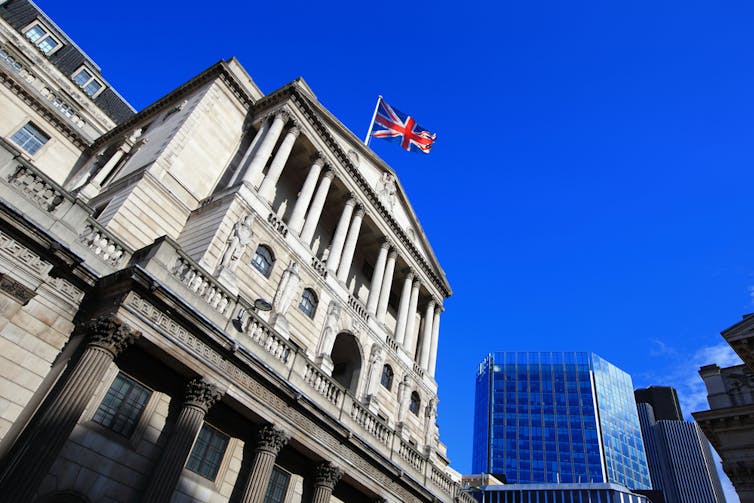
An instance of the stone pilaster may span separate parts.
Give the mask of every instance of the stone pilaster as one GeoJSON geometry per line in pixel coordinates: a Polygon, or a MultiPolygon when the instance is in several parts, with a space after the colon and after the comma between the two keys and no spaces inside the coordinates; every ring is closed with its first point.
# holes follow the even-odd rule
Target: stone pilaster
{"type": "Polygon", "coordinates": [[[276,457],[280,451],[287,443],[289,438],[286,433],[271,426],[265,426],[260,429],[251,470],[244,492],[242,499],[242,503],[263,503],[272,472],[276,457]]]}
{"type": "Polygon", "coordinates": [[[329,462],[323,462],[315,466],[314,481],[314,493],[312,499],[312,503],[329,503],[333,490],[340,479],[342,475],[342,471],[336,466],[329,462]]]}
{"type": "Polygon", "coordinates": [[[44,404],[30,422],[18,444],[18,448],[13,450],[4,462],[5,466],[0,484],[0,493],[3,501],[25,503],[32,500],[33,495],[49,470],[79,419],[114,358],[141,336],[115,317],[102,317],[91,322],[88,326],[86,348],[52,398],[44,404]]]}
{"type": "Polygon", "coordinates": [[[195,439],[200,430],[207,411],[221,398],[223,394],[218,387],[199,379],[195,379],[187,384],[183,405],[173,430],[157,465],[153,471],[152,476],[141,501],[148,503],[157,503],[169,501],[175,489],[195,439]]]}

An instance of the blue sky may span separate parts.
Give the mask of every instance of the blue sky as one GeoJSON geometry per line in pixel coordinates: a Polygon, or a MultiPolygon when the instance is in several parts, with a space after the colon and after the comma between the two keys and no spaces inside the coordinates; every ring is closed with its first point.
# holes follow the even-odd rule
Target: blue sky
{"type": "Polygon", "coordinates": [[[754,6],[751,2],[634,1],[425,2],[407,5],[360,2],[104,2],[38,0],[38,4],[102,67],[105,77],[139,110],[220,59],[236,56],[265,93],[303,75],[323,104],[360,137],[365,133],[378,94],[439,135],[431,155],[407,154],[391,143],[372,141],[373,149],[396,169],[455,292],[442,318],[438,379],[441,399],[438,421],[454,467],[465,473],[470,469],[474,369],[488,351],[591,350],[633,375],[635,385],[661,384],[678,386],[685,413],[706,408],[702,384],[696,373],[699,364],[735,362],[718,333],[753,309],[754,281],[752,214],[754,107],[754,67],[752,61],[754,6]]]}

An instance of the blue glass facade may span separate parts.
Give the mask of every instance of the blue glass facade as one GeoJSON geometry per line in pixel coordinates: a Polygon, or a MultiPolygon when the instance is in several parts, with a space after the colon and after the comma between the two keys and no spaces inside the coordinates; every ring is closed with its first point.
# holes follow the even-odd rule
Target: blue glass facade
{"type": "Polygon", "coordinates": [[[650,482],[630,376],[593,353],[524,353],[505,352],[491,354],[481,362],[477,376],[474,428],[473,473],[504,474],[508,483],[617,483],[633,489],[650,489],[650,482]]]}

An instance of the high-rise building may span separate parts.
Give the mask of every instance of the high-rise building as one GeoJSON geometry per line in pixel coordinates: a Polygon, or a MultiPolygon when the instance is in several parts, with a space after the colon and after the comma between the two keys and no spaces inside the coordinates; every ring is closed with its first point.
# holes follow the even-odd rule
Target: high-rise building
{"type": "Polygon", "coordinates": [[[635,390],[635,396],[653,489],[662,491],[666,503],[724,503],[725,499],[709,444],[696,423],[684,421],[674,387],[653,386],[635,390]],[[660,415],[655,414],[655,410],[660,410],[660,415]]]}
{"type": "Polygon", "coordinates": [[[324,107],[302,78],[264,94],[235,58],[219,62],[138,113],[113,88],[97,65],[30,0],[0,0],[0,401],[0,499],[4,502],[350,502],[455,502],[460,476],[451,470],[436,424],[437,386],[435,371],[441,312],[450,287],[395,172],[324,107]]]}
{"type": "Polygon", "coordinates": [[[476,397],[474,426],[473,473],[491,473],[497,476],[503,475],[508,483],[616,483],[631,489],[650,489],[650,482],[630,376],[593,353],[500,352],[490,354],[481,362],[476,380],[476,397]]]}

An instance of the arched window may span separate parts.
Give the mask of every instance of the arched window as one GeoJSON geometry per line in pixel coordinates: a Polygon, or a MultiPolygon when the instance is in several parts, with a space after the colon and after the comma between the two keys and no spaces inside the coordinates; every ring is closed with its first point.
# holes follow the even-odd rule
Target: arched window
{"type": "Polygon", "coordinates": [[[317,308],[318,302],[316,295],[312,289],[307,288],[303,291],[299,305],[299,309],[307,315],[308,317],[313,319],[317,308]]]}
{"type": "Polygon", "coordinates": [[[264,245],[259,245],[251,262],[254,267],[266,277],[269,277],[275,261],[274,256],[270,248],[264,245]]]}
{"type": "Polygon", "coordinates": [[[420,398],[418,393],[415,391],[410,395],[409,411],[418,417],[420,405],[420,398]]]}
{"type": "Polygon", "coordinates": [[[390,365],[385,364],[383,368],[381,379],[381,383],[387,390],[391,390],[393,381],[394,373],[390,365]]]}

